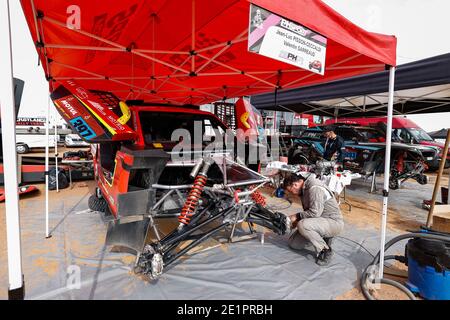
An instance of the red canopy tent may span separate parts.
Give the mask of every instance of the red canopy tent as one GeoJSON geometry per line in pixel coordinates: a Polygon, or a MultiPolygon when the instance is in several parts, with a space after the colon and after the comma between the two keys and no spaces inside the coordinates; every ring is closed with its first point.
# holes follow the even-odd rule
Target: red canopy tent
{"type": "MultiPolygon", "coordinates": [[[[287,0],[281,1],[259,0],[165,0],[118,0],[114,1],[68,0],[53,1],[43,0],[21,0],[23,10],[51,90],[56,82],[69,79],[77,80],[83,87],[114,92],[121,99],[142,99],[157,102],[202,104],[223,99],[330,81],[341,78],[379,71],[391,66],[392,82],[396,63],[396,37],[367,32],[355,25],[319,0],[287,0]],[[250,2],[271,12],[307,27],[327,39],[324,76],[264,56],[249,52],[247,46],[250,2]]],[[[6,184],[7,212],[12,217],[18,216],[18,207],[13,205],[15,189],[13,181],[17,171],[13,164],[9,169],[5,162],[5,172],[9,172],[11,182],[6,184]]],[[[4,154],[14,151],[14,135],[3,135],[10,138],[10,144],[4,142],[4,154]]],[[[9,21],[7,1],[0,17],[6,29],[9,21]]],[[[13,122],[3,117],[3,130],[13,132],[13,122]]],[[[16,276],[16,281],[10,284],[11,291],[20,288],[20,277],[16,276]]],[[[10,47],[8,36],[0,47],[7,53],[10,47]]],[[[19,233],[18,224],[8,227],[8,233],[19,233]]],[[[384,224],[387,208],[387,197],[385,197],[383,220],[384,224]]],[[[13,102],[13,97],[5,94],[8,105],[13,102]]],[[[9,249],[15,248],[13,243],[9,243],[9,249]]],[[[2,112],[7,107],[2,102],[2,112]]],[[[384,233],[381,240],[384,246],[384,233]]]]}
{"type": "Polygon", "coordinates": [[[328,39],[325,75],[321,76],[306,70],[247,51],[247,40],[249,21],[249,2],[245,0],[191,0],[181,1],[169,0],[147,1],[140,0],[106,1],[72,1],[21,0],[23,9],[48,79],[55,81],[66,79],[74,79],[84,87],[111,91],[123,99],[137,98],[158,102],[187,103],[200,104],[220,100],[226,97],[234,97],[270,91],[278,87],[287,88],[324,82],[351,76],[383,70],[386,65],[395,66],[396,48],[396,37],[370,33],[358,27],[320,1],[302,0],[281,1],[255,0],[251,2],[272,12],[306,26],[328,39]],[[71,7],[74,3],[79,6],[80,20],[79,29],[69,29],[67,23],[71,23],[71,7]]]}

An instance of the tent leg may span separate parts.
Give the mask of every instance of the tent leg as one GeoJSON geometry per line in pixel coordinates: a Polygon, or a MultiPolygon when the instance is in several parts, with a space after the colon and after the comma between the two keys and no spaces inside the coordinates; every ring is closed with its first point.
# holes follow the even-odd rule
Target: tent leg
{"type": "Polygon", "coordinates": [[[16,144],[15,131],[16,117],[14,96],[13,75],[12,50],[9,0],[5,1],[0,1],[0,71],[0,78],[2,79],[0,89],[1,127],[2,128],[4,177],[6,221],[6,233],[9,283],[8,294],[9,299],[24,299],[24,284],[22,271],[21,248],[19,205],[17,189],[18,185],[16,144]]]}
{"type": "MultiPolygon", "coordinates": [[[[58,147],[57,142],[58,144],[57,126],[56,122],[57,118],[56,114],[57,112],[55,108],[54,111],[54,115],[55,113],[54,122],[54,143],[55,143],[54,147],[55,163],[55,167],[57,175],[56,175],[58,178],[58,147]]],[[[59,179],[56,179],[56,191],[59,192],[59,179]]]]}
{"type": "Polygon", "coordinates": [[[384,270],[384,258],[385,248],[386,234],[387,218],[388,206],[389,184],[391,161],[392,128],[393,108],[394,93],[395,73],[396,67],[390,67],[389,78],[389,85],[388,108],[387,118],[386,141],[384,175],[383,198],[382,216],[381,231],[380,248],[379,279],[383,278],[384,270]]]}
{"type": "MultiPolygon", "coordinates": [[[[50,238],[51,236],[49,232],[49,124],[50,108],[51,107],[47,106],[46,125],[46,137],[45,158],[45,228],[46,228],[45,232],[46,238],[50,238]]],[[[56,178],[57,180],[57,176],[56,174],[56,178]]]]}

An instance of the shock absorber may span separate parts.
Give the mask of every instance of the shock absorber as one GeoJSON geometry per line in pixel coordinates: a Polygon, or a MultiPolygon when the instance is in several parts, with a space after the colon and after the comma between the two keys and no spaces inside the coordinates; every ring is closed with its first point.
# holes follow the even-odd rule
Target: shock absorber
{"type": "Polygon", "coordinates": [[[192,187],[187,197],[178,219],[179,223],[180,223],[179,228],[181,228],[185,225],[188,225],[198,206],[200,198],[207,181],[207,173],[210,167],[213,162],[213,158],[207,157],[199,164],[200,162],[195,166],[191,174],[195,176],[195,179],[192,187]],[[204,165],[200,171],[201,164],[204,165]]]}
{"type": "Polygon", "coordinates": [[[397,164],[396,168],[399,173],[403,173],[404,171],[405,153],[403,152],[401,152],[397,160],[397,164]]]}
{"type": "Polygon", "coordinates": [[[251,196],[252,200],[256,203],[259,204],[264,207],[266,206],[266,198],[257,190],[253,192],[251,196]]]}
{"type": "MultiPolygon", "coordinates": [[[[257,204],[261,205],[261,206],[265,207],[267,203],[266,199],[259,191],[255,190],[256,191],[252,192],[250,196],[253,201],[257,204]]],[[[239,196],[243,195],[244,194],[248,194],[252,191],[241,192],[241,190],[237,189],[234,193],[234,199],[236,203],[239,203],[239,196]]],[[[251,187],[249,189],[251,190],[255,187],[251,187]]]]}

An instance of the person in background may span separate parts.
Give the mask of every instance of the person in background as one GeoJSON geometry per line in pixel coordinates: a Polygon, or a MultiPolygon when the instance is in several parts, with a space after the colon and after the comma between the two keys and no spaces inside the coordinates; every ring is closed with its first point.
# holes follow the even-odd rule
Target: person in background
{"type": "Polygon", "coordinates": [[[324,149],[324,153],[323,158],[328,161],[335,160],[337,163],[342,164],[344,159],[344,142],[343,138],[339,136],[334,132],[334,128],[330,126],[324,127],[324,135],[326,138],[324,149]]]}

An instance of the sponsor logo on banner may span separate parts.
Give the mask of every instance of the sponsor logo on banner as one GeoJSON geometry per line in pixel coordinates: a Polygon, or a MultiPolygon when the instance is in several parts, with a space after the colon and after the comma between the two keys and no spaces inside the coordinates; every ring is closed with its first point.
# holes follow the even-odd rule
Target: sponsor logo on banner
{"type": "Polygon", "coordinates": [[[305,69],[318,74],[324,75],[326,53],[327,39],[321,35],[301,25],[277,15],[269,11],[255,5],[251,4],[250,11],[248,46],[249,51],[255,53],[305,69]]]}
{"type": "Polygon", "coordinates": [[[78,113],[75,109],[71,104],[71,101],[74,99],[70,97],[66,99],[62,99],[61,102],[65,108],[68,113],[72,115],[70,116],[76,116],[78,113]]]}

